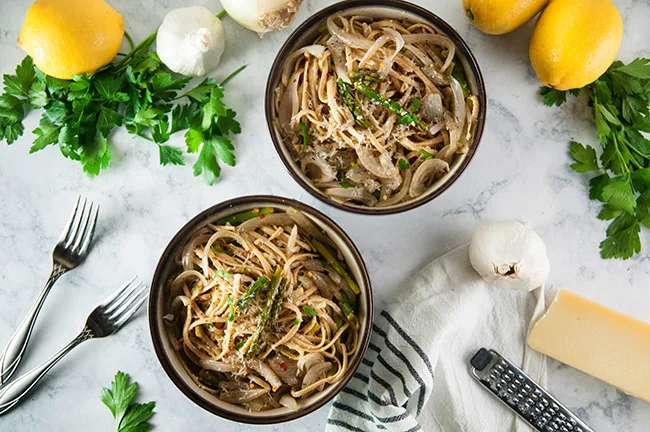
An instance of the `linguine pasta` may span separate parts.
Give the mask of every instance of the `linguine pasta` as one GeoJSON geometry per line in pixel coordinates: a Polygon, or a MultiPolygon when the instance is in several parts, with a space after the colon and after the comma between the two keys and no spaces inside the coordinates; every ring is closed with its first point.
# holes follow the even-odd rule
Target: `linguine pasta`
{"type": "Polygon", "coordinates": [[[281,81],[274,93],[275,127],[300,167],[317,188],[336,201],[366,206],[390,206],[416,198],[421,195],[438,179],[446,175],[455,159],[469,150],[479,110],[478,98],[468,90],[462,66],[456,62],[456,47],[452,41],[427,24],[389,19],[378,20],[362,16],[345,17],[336,15],[328,19],[326,31],[311,45],[300,49],[289,55],[283,67],[281,81]]]}
{"type": "Polygon", "coordinates": [[[348,369],[350,360],[359,349],[359,325],[355,312],[359,287],[347,270],[340,254],[328,238],[302,213],[294,209],[277,213],[271,207],[234,215],[198,230],[191,238],[177,257],[180,273],[170,281],[171,301],[169,314],[163,317],[176,334],[172,338],[174,348],[182,353],[184,365],[197,385],[226,402],[242,405],[252,411],[261,411],[285,406],[295,410],[308,397],[340,381],[348,369]]]}

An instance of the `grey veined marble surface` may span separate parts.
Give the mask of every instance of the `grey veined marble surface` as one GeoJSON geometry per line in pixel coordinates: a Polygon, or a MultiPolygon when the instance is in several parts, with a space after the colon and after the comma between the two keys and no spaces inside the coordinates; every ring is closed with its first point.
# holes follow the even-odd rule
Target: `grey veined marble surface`
{"type": "MultiPolygon", "coordinates": [[[[96,179],[88,179],[75,162],[63,159],[55,147],[28,156],[32,137],[29,132],[12,146],[1,145],[0,152],[0,342],[3,346],[37,295],[50,270],[50,253],[79,192],[102,204],[94,250],[84,264],[58,281],[42,310],[22,373],[51,355],[78,333],[88,312],[111,291],[135,274],[150,281],[158,257],[173,234],[193,215],[212,204],[241,195],[267,193],[297,198],[322,210],[339,222],[357,244],[367,262],[378,303],[399,292],[400,284],[425,263],[467,241],[479,220],[514,218],[528,222],[546,241],[552,266],[550,285],[566,288],[638,318],[650,322],[649,251],[650,239],[646,230],[641,236],[646,249],[629,261],[601,261],[598,246],[606,225],[595,218],[600,206],[587,200],[587,178],[569,170],[568,139],[596,144],[595,129],[584,100],[572,100],[560,109],[543,107],[536,93],[539,85],[526,55],[532,23],[508,35],[497,37],[482,35],[465,20],[460,0],[418,0],[457,29],[475,53],[484,75],[490,100],[485,135],[474,159],[458,182],[434,202],[406,214],[371,218],[344,213],[318,202],[293,182],[274,151],[264,120],[263,95],[267,74],[275,54],[291,29],[262,38],[226,20],[227,48],[217,75],[222,77],[245,62],[249,67],[228,86],[226,100],[239,114],[244,133],[236,139],[238,163],[235,168],[225,167],[218,185],[210,188],[192,176],[190,167],[160,167],[156,146],[118,131],[112,138],[114,159],[110,168],[96,179]]],[[[154,423],[160,431],[245,431],[257,428],[224,421],[193,405],[169,381],[154,355],[144,311],[116,336],[83,344],[54,368],[24,404],[0,419],[0,431],[113,431],[112,417],[99,400],[100,388],[108,385],[117,369],[130,373],[141,385],[141,400],[157,401],[154,423]]],[[[549,360],[550,390],[598,431],[643,432],[650,430],[650,406],[571,368],[549,360]]],[[[624,61],[650,54],[650,3],[643,0],[615,0],[625,20],[625,37],[619,56],[624,61]]],[[[109,0],[124,16],[127,30],[138,40],[150,34],[170,8],[188,5],[179,0],[109,0]]],[[[16,41],[28,3],[23,0],[0,1],[0,72],[9,74],[24,56],[16,41]]],[[[276,430],[323,430],[328,408],[290,424],[266,428],[276,430]]],[[[312,13],[334,1],[307,0],[292,28],[312,13]]],[[[27,132],[37,127],[38,114],[31,114],[26,121],[27,132]]],[[[220,8],[217,0],[194,0],[217,12],[220,8]]],[[[174,136],[172,143],[183,147],[182,136],[174,136]]]]}

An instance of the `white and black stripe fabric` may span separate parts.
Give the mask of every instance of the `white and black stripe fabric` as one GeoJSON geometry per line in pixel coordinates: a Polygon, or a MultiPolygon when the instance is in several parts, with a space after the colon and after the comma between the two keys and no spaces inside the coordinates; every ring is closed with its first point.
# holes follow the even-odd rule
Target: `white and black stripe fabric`
{"type": "Polygon", "coordinates": [[[546,376],[545,358],[526,347],[525,340],[530,322],[544,309],[543,288],[527,293],[492,289],[470,267],[466,245],[429,264],[398,292],[399,300],[391,303],[375,316],[370,344],[365,358],[349,383],[336,398],[331,408],[326,428],[327,432],[421,431],[444,431],[483,432],[526,431],[531,430],[472,380],[469,371],[469,359],[481,346],[491,347],[520,362],[533,379],[544,384],[546,376]]]}

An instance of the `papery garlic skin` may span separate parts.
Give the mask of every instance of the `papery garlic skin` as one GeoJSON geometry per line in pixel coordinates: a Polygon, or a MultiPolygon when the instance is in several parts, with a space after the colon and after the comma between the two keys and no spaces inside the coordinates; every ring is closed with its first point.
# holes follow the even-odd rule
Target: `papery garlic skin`
{"type": "Polygon", "coordinates": [[[191,7],[174,9],[165,16],[158,30],[156,42],[157,46],[156,50],[162,62],[172,71],[188,76],[200,76],[215,70],[225,49],[225,32],[223,24],[212,11],[202,6],[193,6],[191,7]]]}
{"type": "Polygon", "coordinates": [[[283,29],[292,22],[298,9],[303,0],[221,0],[221,4],[231,18],[241,25],[261,35],[266,32],[283,29]]]}
{"type": "Polygon", "coordinates": [[[532,229],[517,221],[510,220],[482,223],[473,233],[469,250],[469,256],[472,267],[489,285],[500,288],[507,288],[525,291],[531,291],[544,284],[550,271],[550,263],[548,259],[546,246],[540,237],[532,229]]]}

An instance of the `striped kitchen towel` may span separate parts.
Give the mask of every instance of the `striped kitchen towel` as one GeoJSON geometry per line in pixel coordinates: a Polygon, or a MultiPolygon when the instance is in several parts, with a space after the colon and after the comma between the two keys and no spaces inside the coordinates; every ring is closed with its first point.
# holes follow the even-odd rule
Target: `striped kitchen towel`
{"type": "Polygon", "coordinates": [[[525,343],[530,323],[545,309],[544,287],[529,293],[492,288],[470,267],[467,244],[430,263],[399,291],[396,300],[376,315],[369,349],[361,365],[349,383],[336,398],[330,412],[326,429],[330,432],[361,431],[399,431],[482,432],[527,431],[532,430],[474,381],[469,371],[469,360],[480,347],[492,348],[519,364],[535,380],[544,385],[546,380],[545,357],[529,349],[525,343]]]}

